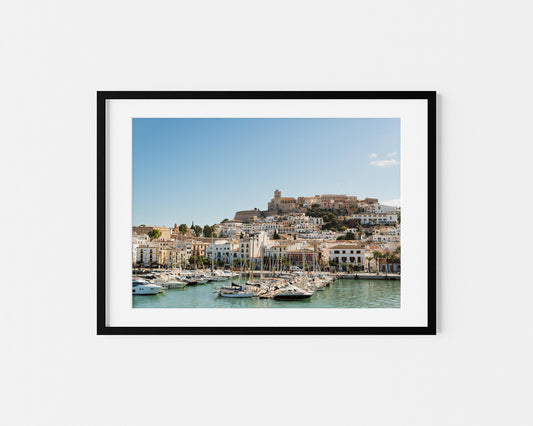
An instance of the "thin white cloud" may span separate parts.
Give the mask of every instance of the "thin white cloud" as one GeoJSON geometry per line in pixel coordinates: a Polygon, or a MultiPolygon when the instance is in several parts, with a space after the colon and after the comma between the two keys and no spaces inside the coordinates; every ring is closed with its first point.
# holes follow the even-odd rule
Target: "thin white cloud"
{"type": "Polygon", "coordinates": [[[369,156],[369,158],[373,159],[371,158],[377,158],[377,154],[376,153],[371,153],[369,156]]]}
{"type": "Polygon", "coordinates": [[[401,207],[401,200],[399,199],[394,199],[392,200],[384,201],[380,203],[380,204],[388,206],[401,207]]]}
{"type": "Polygon", "coordinates": [[[396,156],[396,152],[391,152],[393,153],[388,153],[387,156],[389,158],[395,157],[396,156]]]}
{"type": "Polygon", "coordinates": [[[373,166],[380,167],[388,167],[392,166],[399,165],[399,162],[395,159],[391,159],[387,160],[381,160],[371,161],[371,163],[369,163],[373,166]]]}

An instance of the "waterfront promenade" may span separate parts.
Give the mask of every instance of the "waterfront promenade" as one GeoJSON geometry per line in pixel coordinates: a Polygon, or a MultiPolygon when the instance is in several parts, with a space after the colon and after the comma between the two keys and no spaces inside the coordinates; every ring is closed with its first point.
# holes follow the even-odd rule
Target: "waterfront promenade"
{"type": "MultiPolygon", "coordinates": [[[[360,272],[356,272],[348,273],[340,272],[335,274],[339,279],[347,279],[380,280],[401,280],[401,274],[389,273],[382,273],[360,272]]],[[[280,272],[264,271],[257,270],[253,272],[254,277],[259,277],[261,276],[268,277],[281,274],[280,272]]],[[[250,274],[243,271],[242,274],[250,274]]],[[[306,273],[302,272],[305,276],[306,273]]]]}

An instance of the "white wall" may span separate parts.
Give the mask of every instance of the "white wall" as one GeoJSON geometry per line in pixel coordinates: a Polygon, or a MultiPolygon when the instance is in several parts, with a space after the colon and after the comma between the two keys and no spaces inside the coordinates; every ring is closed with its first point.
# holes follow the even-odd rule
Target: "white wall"
{"type": "Polygon", "coordinates": [[[517,199],[530,206],[532,85],[530,2],[521,1],[286,1],[114,1],[35,1],[3,3],[0,15],[1,59],[0,163],[3,239],[24,250],[30,242],[48,248],[30,262],[10,245],[2,245],[2,291],[0,315],[2,329],[0,423],[8,425],[199,425],[348,424],[375,425],[524,425],[533,423],[530,406],[532,374],[532,280],[521,265],[532,263],[528,239],[485,230],[498,222],[493,215],[478,215],[494,198],[517,199]],[[439,334],[434,337],[399,336],[337,337],[107,337],[95,335],[96,118],[95,91],[100,90],[435,90],[439,91],[439,334]],[[497,245],[512,248],[513,255],[495,269],[481,248],[497,245]],[[65,232],[78,231],[75,241],[86,240],[78,249],[62,251],[65,232]],[[52,268],[49,262],[59,250],[65,255],[61,269],[52,268]],[[240,369],[227,368],[230,360],[240,360],[240,369]],[[238,403],[238,411],[230,409],[229,399],[238,403]],[[274,360],[285,360],[271,369],[274,360]]]}

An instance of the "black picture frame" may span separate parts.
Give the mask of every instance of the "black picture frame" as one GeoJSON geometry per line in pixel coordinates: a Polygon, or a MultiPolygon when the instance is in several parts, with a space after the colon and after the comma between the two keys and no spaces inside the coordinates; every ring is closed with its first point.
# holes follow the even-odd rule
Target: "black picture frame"
{"type": "Polygon", "coordinates": [[[97,91],[97,335],[104,335],[435,335],[437,327],[437,281],[436,258],[437,254],[436,223],[437,177],[436,157],[437,137],[436,106],[437,96],[436,91],[97,91]],[[427,124],[428,156],[427,160],[428,192],[427,196],[428,206],[427,312],[428,324],[423,327],[388,326],[384,327],[221,327],[115,327],[106,325],[106,133],[106,101],[120,99],[266,99],[328,99],[427,100],[427,124]]]}

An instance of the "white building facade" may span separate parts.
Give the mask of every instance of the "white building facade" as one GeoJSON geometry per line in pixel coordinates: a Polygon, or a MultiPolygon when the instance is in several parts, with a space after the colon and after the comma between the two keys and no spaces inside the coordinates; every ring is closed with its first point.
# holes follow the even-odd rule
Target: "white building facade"
{"type": "Polygon", "coordinates": [[[397,214],[389,213],[358,213],[349,217],[349,219],[354,219],[360,221],[361,224],[394,224],[398,223],[398,218],[397,214]]]}
{"type": "Polygon", "coordinates": [[[340,265],[343,264],[349,264],[353,265],[358,269],[364,269],[365,253],[365,247],[360,245],[348,244],[344,244],[342,245],[336,245],[329,248],[330,260],[334,261],[340,265]]]}

